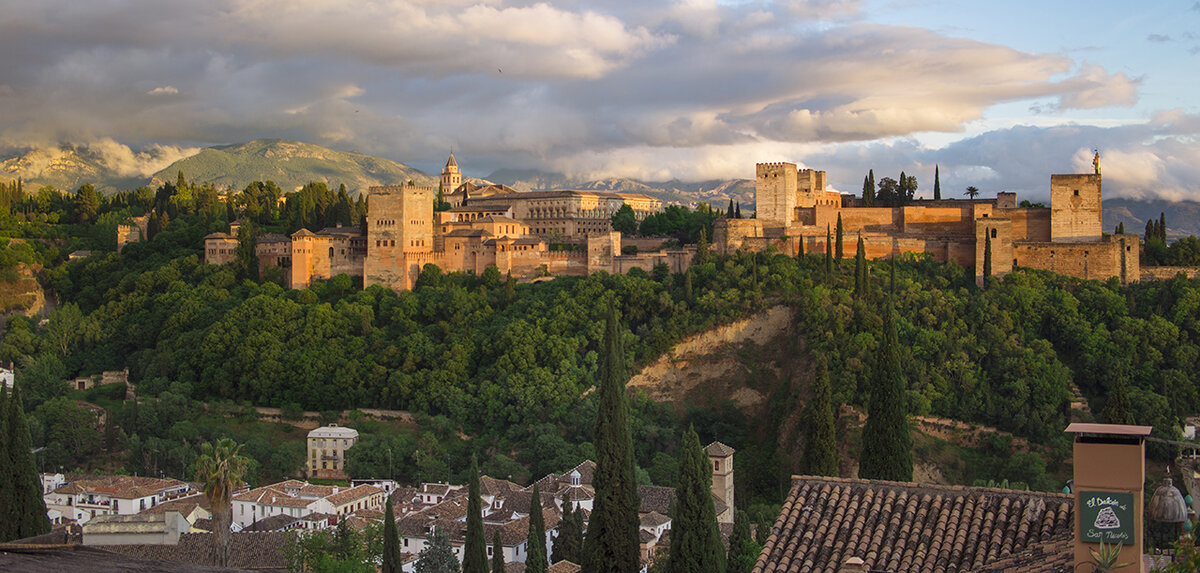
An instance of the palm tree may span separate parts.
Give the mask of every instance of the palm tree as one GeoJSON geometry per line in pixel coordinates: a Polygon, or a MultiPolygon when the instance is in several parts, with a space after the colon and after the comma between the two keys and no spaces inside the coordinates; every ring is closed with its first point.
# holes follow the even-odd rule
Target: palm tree
{"type": "Polygon", "coordinates": [[[972,186],[968,186],[964,194],[970,199],[975,199],[980,193],[979,188],[972,186]]]}
{"type": "Polygon", "coordinates": [[[220,567],[229,567],[230,530],[232,513],[231,503],[234,490],[240,484],[247,470],[248,458],[240,454],[242,447],[230,438],[222,438],[214,443],[206,443],[201,445],[201,454],[195,463],[195,479],[203,485],[203,493],[211,505],[215,530],[214,563],[220,567]]]}

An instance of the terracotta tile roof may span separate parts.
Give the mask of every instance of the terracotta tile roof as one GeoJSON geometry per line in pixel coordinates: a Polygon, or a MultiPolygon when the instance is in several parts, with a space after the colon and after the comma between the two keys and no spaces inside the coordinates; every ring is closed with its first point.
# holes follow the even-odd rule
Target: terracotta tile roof
{"type": "Polygon", "coordinates": [[[1073,538],[1067,537],[1046,541],[1031,545],[1007,557],[988,564],[974,573],[1066,573],[1074,571],[1073,563],[1074,557],[1073,538]]]}
{"type": "Polygon", "coordinates": [[[718,457],[726,457],[734,454],[736,450],[718,441],[716,441],[705,447],[706,455],[718,457]]]}
{"type": "Polygon", "coordinates": [[[657,512],[651,512],[640,516],[640,525],[643,527],[656,527],[662,525],[671,521],[671,518],[657,512]]]}
{"type": "Polygon", "coordinates": [[[480,476],[480,490],[482,495],[497,495],[502,496],[510,492],[522,489],[520,486],[510,481],[492,478],[488,476],[480,476]]]}
{"type": "Polygon", "coordinates": [[[191,514],[198,506],[206,511],[211,511],[211,505],[206,497],[201,494],[186,497],[160,503],[141,512],[142,513],[162,513],[168,510],[177,511],[186,516],[191,514]]]}
{"type": "MultiPolygon", "coordinates": [[[[248,532],[231,534],[230,567],[250,569],[287,569],[287,563],[283,548],[294,543],[294,532],[248,532]]],[[[177,545],[121,545],[105,546],[105,550],[137,558],[202,565],[213,565],[213,533],[186,533],[181,535],[177,545]]]]}
{"type": "Polygon", "coordinates": [[[861,557],[868,569],[900,573],[974,571],[1020,554],[1040,543],[1072,540],[1072,496],[1062,494],[837,478],[794,476],[792,489],[753,569],[754,573],[817,571],[836,572],[848,557],[861,557]]]}
{"type": "Polygon", "coordinates": [[[567,560],[563,560],[556,563],[548,568],[546,573],[577,573],[582,570],[581,566],[567,560]]]}
{"type": "Polygon", "coordinates": [[[302,519],[297,517],[284,515],[275,515],[262,519],[258,520],[245,527],[242,531],[256,531],[260,532],[269,531],[281,531],[289,529],[302,519]]]}
{"type": "MultiPolygon", "coordinates": [[[[517,491],[509,494],[505,497],[503,509],[511,510],[515,512],[526,514],[530,512],[532,496],[532,491],[517,491]]],[[[556,507],[556,498],[554,492],[541,492],[540,495],[542,506],[546,511],[556,507]]]]}
{"type": "Polygon", "coordinates": [[[505,563],[505,573],[524,573],[526,568],[524,563],[520,562],[512,562],[510,563],[505,563]]]}
{"type": "Polygon", "coordinates": [[[326,499],[336,507],[343,505],[362,498],[384,493],[382,489],[376,487],[371,485],[360,485],[329,496],[326,499]]]}
{"type": "MultiPolygon", "coordinates": [[[[640,501],[639,514],[654,512],[666,515],[670,514],[670,507],[675,495],[675,488],[660,486],[637,486],[638,494],[640,501]]],[[[714,508],[717,515],[722,514],[728,507],[713,495],[714,508]]]]}

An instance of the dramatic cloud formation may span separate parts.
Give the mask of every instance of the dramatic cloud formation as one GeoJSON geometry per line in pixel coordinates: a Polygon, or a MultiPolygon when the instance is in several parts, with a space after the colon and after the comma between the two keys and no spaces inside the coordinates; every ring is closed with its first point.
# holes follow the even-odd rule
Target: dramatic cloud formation
{"type": "MultiPolygon", "coordinates": [[[[145,0],[102,2],[0,0],[0,148],[55,147],[62,143],[190,148],[268,137],[291,138],[354,149],[432,168],[452,146],[476,176],[498,167],[539,167],[580,175],[699,179],[747,176],[755,161],[793,160],[828,170],[835,184],[849,192],[869,167],[923,170],[944,162],[943,175],[1017,188],[1046,178],[1031,150],[1045,147],[1063,171],[1079,149],[1102,146],[1115,188],[1130,194],[1189,193],[1185,170],[1196,132],[1142,119],[1140,127],[1069,127],[1072,116],[1141,106],[1146,79],[1135,67],[1072,59],[1065,51],[1028,50],[938,27],[871,18],[874,13],[899,9],[857,0],[669,1],[381,0],[362,4],[333,0],[224,0],[184,4],[145,0]],[[1008,104],[1034,108],[1058,125],[977,132],[991,110],[1008,104]],[[1020,169],[1000,164],[1000,153],[973,159],[969,150],[985,141],[1001,148],[1020,169]],[[935,149],[920,142],[931,133],[963,133],[966,139],[935,149]],[[1154,190],[1133,185],[1152,174],[1160,184],[1154,190]],[[1119,165],[1138,175],[1116,175],[1119,165]]],[[[1172,35],[1141,29],[1146,45],[1166,46],[1172,35]]],[[[1186,109],[1180,121],[1194,121],[1194,110],[1186,109]]]]}

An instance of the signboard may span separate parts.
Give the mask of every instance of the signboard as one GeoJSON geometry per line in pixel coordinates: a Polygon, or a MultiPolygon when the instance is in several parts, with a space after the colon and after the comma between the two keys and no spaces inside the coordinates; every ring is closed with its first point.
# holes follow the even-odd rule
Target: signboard
{"type": "Polygon", "coordinates": [[[1118,542],[1127,545],[1135,544],[1135,508],[1133,493],[1080,491],[1080,533],[1083,543],[1113,543],[1118,542]]]}

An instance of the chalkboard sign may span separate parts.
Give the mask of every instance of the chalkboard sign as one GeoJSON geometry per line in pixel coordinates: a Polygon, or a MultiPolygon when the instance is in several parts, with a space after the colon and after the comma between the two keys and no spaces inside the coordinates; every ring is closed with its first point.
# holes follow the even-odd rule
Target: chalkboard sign
{"type": "Polygon", "coordinates": [[[1085,543],[1112,543],[1119,542],[1126,545],[1135,544],[1135,514],[1134,495],[1129,493],[1080,491],[1080,533],[1085,543]]]}

